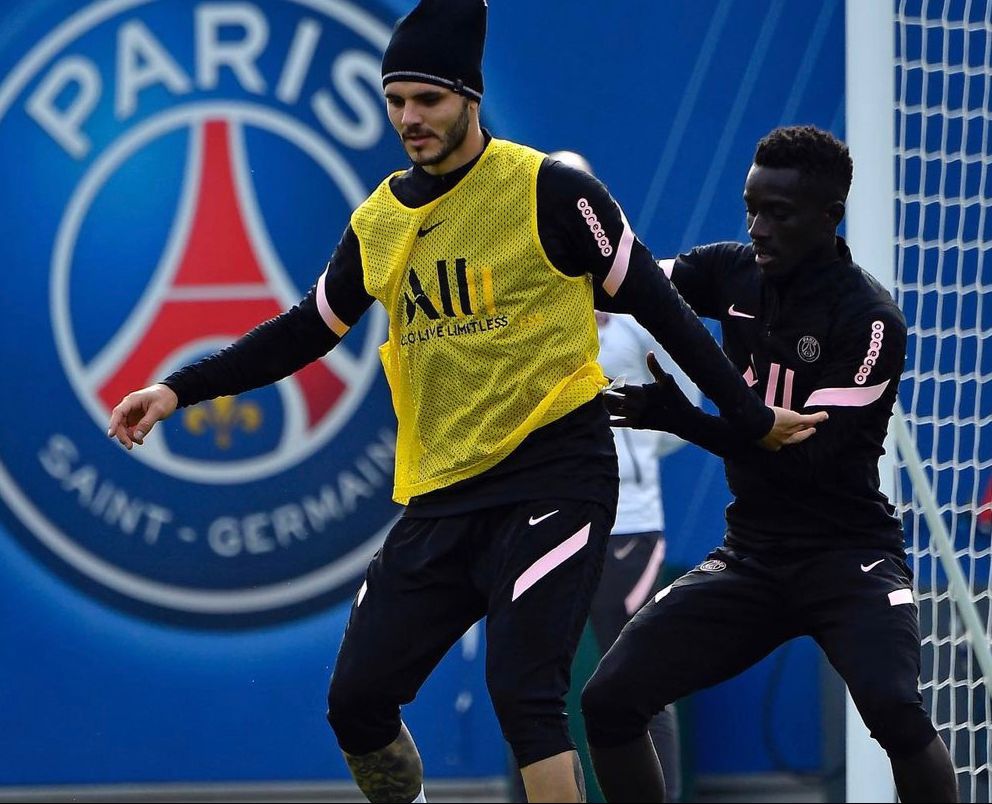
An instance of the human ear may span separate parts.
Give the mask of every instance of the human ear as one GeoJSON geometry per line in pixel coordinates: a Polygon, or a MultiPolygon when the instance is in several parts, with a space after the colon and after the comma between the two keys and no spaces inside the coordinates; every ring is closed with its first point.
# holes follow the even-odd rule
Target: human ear
{"type": "Polygon", "coordinates": [[[833,201],[826,207],[825,212],[828,218],[834,227],[837,227],[843,219],[846,211],[846,207],[844,203],[840,201],[833,201]]]}

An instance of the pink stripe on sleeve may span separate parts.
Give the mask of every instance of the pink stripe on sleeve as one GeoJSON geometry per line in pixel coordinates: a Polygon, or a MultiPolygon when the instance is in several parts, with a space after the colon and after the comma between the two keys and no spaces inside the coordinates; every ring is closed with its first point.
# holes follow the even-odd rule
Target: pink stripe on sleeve
{"type": "Polygon", "coordinates": [[[318,310],[323,320],[328,326],[339,338],[344,336],[350,329],[333,311],[329,305],[326,298],[326,286],[325,279],[327,270],[318,279],[316,291],[316,301],[318,310]]]}
{"type": "Polygon", "coordinates": [[[785,375],[782,407],[791,411],[794,375],[794,371],[790,369],[786,369],[785,375]]]}
{"type": "Polygon", "coordinates": [[[516,599],[545,576],[585,546],[590,534],[591,522],[563,542],[542,556],[520,575],[514,584],[511,602],[516,599]]]}
{"type": "Polygon", "coordinates": [[[773,406],[775,403],[775,395],[778,382],[780,367],[779,363],[771,363],[770,367],[768,380],[766,389],[765,402],[766,406],[773,406]]]}
{"type": "Polygon", "coordinates": [[[653,587],[664,558],[665,550],[665,543],[662,539],[658,539],[643,573],[624,600],[625,609],[628,615],[633,615],[644,603],[653,587]]]}
{"type": "Polygon", "coordinates": [[[675,259],[662,259],[657,261],[658,265],[670,280],[673,274],[675,259]]]}
{"type": "Polygon", "coordinates": [[[804,407],[821,406],[859,407],[869,405],[881,397],[890,381],[886,380],[875,386],[840,388],[825,388],[814,391],[805,403],[804,407]]]}
{"type": "Polygon", "coordinates": [[[623,232],[610,270],[603,283],[603,287],[610,296],[615,296],[626,276],[629,266],[630,256],[634,238],[632,230],[622,210],[619,211],[624,225],[623,232]]]}

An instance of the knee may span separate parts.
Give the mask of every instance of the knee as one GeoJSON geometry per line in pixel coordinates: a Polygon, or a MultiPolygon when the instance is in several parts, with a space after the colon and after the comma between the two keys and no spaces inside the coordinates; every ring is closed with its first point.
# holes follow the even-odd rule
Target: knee
{"type": "Polygon", "coordinates": [[[512,749],[518,765],[522,768],[539,761],[573,749],[574,745],[569,734],[564,695],[550,689],[542,691],[529,690],[520,686],[494,683],[491,679],[488,684],[491,700],[504,737],[512,749]]]}
{"type": "Polygon", "coordinates": [[[327,697],[327,720],[335,734],[340,748],[348,754],[359,756],[378,750],[392,742],[398,733],[400,726],[399,706],[390,703],[374,693],[370,686],[357,680],[347,678],[336,673],[332,678],[327,697]]]}
{"type": "Polygon", "coordinates": [[[615,689],[616,685],[612,683],[607,674],[598,670],[588,681],[581,692],[581,710],[587,724],[592,723],[598,723],[608,720],[614,709],[613,705],[618,697],[615,689]]]}
{"type": "Polygon", "coordinates": [[[339,737],[342,733],[346,733],[350,724],[360,718],[360,714],[363,709],[362,699],[365,697],[360,689],[356,689],[354,685],[335,674],[331,680],[327,696],[327,719],[330,726],[339,737]]]}
{"type": "Polygon", "coordinates": [[[937,734],[928,715],[921,702],[888,700],[879,702],[865,709],[862,714],[873,738],[876,739],[889,756],[898,758],[914,755],[927,747],[937,734]]]}
{"type": "Polygon", "coordinates": [[[654,713],[643,699],[637,696],[636,691],[623,683],[622,679],[608,670],[603,662],[587,683],[581,694],[581,706],[590,745],[601,747],[610,747],[623,744],[643,736],[654,713]]]}

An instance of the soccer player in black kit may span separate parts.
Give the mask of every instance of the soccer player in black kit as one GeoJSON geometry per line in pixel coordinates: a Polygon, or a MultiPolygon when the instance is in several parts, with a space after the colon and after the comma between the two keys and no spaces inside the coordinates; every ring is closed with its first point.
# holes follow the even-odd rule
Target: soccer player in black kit
{"type": "Polygon", "coordinates": [[[609,392],[614,424],[670,431],[723,457],[733,500],[727,510],[726,539],[700,565],[657,594],[631,620],[583,690],[583,707],[596,776],[609,801],[664,801],[664,779],[646,730],[651,717],[669,703],[742,672],[787,640],[806,634],[814,638],[843,678],[872,735],[887,752],[902,802],[956,802],[955,772],[947,750],[932,725],[919,693],[920,633],[901,524],[879,486],[878,465],[905,358],[907,332],[904,317],[887,292],[857,264],[837,232],[854,169],[846,146],[824,130],[805,126],[776,129],[759,142],[744,190],[750,244],[722,243],[699,247],[661,265],[696,314],[721,321],[724,350],[764,402],[806,412],[827,410],[830,417],[812,440],[775,454],[752,448],[726,421],[689,405],[676,384],[649,358],[656,383],[609,392]]]}
{"type": "Polygon", "coordinates": [[[616,506],[617,460],[601,390],[608,384],[599,366],[593,289],[644,325],[737,426],[770,449],[804,440],[822,418],[771,407],[756,399],[634,235],[610,193],[595,179],[525,146],[490,136],[479,122],[487,6],[484,0],[423,0],[398,24],[383,55],[382,82],[388,116],[414,166],[389,176],[355,211],[326,268],[298,306],[252,330],[233,345],[124,398],[113,411],[107,433],[130,449],[178,407],[276,382],[332,350],[376,300],[383,304],[390,319],[389,338],[381,350],[398,420],[394,499],[407,507],[374,558],[355,600],[331,680],[327,716],[357,784],[371,801],[423,801],[422,760],[400,714],[441,658],[472,624],[486,616],[488,688],[504,734],[514,750],[530,801],[578,801],[582,786],[564,709],[571,661],[597,583],[616,506]]]}

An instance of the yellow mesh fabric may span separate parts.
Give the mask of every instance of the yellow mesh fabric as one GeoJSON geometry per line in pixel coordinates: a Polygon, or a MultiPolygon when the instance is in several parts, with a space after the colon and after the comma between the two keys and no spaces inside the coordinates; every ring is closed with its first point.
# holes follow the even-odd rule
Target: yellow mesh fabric
{"type": "Polygon", "coordinates": [[[398,503],[481,473],[503,459],[533,430],[557,419],[594,397],[607,382],[597,362],[598,342],[589,277],[567,278],[550,265],[536,235],[536,177],[543,155],[531,149],[494,138],[470,173],[451,191],[422,209],[401,206],[385,182],[353,214],[351,224],[360,241],[366,289],[386,307],[390,318],[389,339],[380,349],[398,421],[394,498],[398,503]]]}

